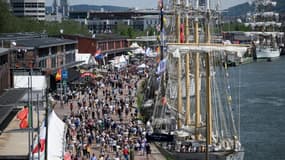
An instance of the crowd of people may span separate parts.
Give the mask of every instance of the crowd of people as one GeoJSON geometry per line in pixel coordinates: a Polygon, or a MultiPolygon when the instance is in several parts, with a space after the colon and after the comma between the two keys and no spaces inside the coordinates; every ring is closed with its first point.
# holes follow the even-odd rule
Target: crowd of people
{"type": "Polygon", "coordinates": [[[72,92],[72,99],[67,102],[70,110],[70,115],[67,115],[64,119],[68,127],[66,137],[67,150],[70,152],[72,160],[124,160],[134,159],[134,156],[138,155],[148,157],[151,152],[150,146],[146,138],[147,130],[141,120],[139,120],[139,112],[136,107],[135,100],[136,90],[141,79],[138,75],[127,72],[118,73],[120,72],[110,71],[102,79],[97,81],[91,85],[75,88],[72,92]]]}

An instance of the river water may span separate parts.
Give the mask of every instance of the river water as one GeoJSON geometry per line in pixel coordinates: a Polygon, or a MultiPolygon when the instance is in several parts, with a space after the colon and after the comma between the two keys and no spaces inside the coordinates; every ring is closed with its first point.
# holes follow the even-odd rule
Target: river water
{"type": "MultiPolygon", "coordinates": [[[[234,79],[239,82],[234,83],[233,89],[234,88],[240,87],[240,129],[241,142],[245,149],[245,160],[285,160],[285,57],[281,57],[270,62],[264,61],[255,62],[250,64],[241,65],[230,69],[235,75],[239,75],[240,79],[234,79]]],[[[237,115],[239,112],[235,111],[237,115]]]]}

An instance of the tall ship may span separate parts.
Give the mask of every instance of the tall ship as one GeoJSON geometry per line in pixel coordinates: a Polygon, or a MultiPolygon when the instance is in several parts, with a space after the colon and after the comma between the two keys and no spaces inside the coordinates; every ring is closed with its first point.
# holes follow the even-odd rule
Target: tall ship
{"type": "Polygon", "coordinates": [[[210,8],[210,0],[200,3],[198,0],[191,4],[188,0],[171,1],[170,7],[166,5],[170,10],[164,10],[162,1],[160,2],[161,12],[161,33],[160,40],[161,44],[160,55],[160,60],[156,74],[158,80],[160,85],[156,92],[153,112],[150,120],[152,128],[152,132],[148,132],[147,137],[148,141],[155,141],[156,145],[163,154],[173,159],[182,160],[243,160],[244,156],[244,150],[240,142],[239,129],[239,116],[235,118],[233,110],[238,111],[238,103],[232,103],[238,99],[238,93],[233,99],[232,95],[230,73],[227,64],[227,56],[232,53],[241,52],[247,52],[249,47],[234,45],[216,44],[211,41],[212,19],[215,15],[215,11],[210,8]],[[191,41],[190,34],[195,35],[191,41]],[[164,12],[169,12],[165,15],[164,16],[164,12]],[[202,7],[198,4],[204,4],[202,7]]]}
{"type": "Polygon", "coordinates": [[[279,20],[279,14],[275,12],[272,11],[273,9],[277,4],[277,2],[270,0],[254,0],[250,3],[254,6],[255,10],[251,13],[247,13],[246,23],[245,24],[246,26],[250,26],[252,30],[252,32],[248,32],[247,34],[253,38],[253,44],[256,48],[256,58],[275,58],[280,56],[282,40],[284,36],[284,33],[279,31],[282,25],[282,24],[279,20]]]}

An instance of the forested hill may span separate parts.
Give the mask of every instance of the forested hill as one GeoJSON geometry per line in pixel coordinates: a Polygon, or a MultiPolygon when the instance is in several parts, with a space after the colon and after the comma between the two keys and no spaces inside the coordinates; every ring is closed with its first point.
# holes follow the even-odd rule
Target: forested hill
{"type": "MultiPolygon", "coordinates": [[[[244,4],[237,5],[227,9],[228,10],[224,10],[227,12],[224,12],[224,16],[232,16],[234,17],[247,15],[245,14],[250,11],[254,11],[254,6],[251,5],[251,6],[247,3],[242,3],[244,4]]],[[[273,8],[273,11],[280,13],[285,13],[285,0],[274,0],[277,2],[277,6],[273,8]]]]}

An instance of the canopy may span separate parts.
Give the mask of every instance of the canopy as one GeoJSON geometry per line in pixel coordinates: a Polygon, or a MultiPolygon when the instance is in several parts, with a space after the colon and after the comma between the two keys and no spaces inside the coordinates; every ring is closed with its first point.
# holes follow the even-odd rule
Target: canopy
{"type": "Polygon", "coordinates": [[[141,47],[135,42],[131,44],[130,48],[136,48],[141,47]]]}
{"type": "Polygon", "coordinates": [[[48,154],[47,159],[58,160],[62,160],[63,158],[64,149],[65,137],[65,123],[58,117],[54,111],[52,111],[49,116],[48,123],[48,154]]]}
{"type": "Polygon", "coordinates": [[[133,51],[134,54],[145,54],[145,50],[141,47],[138,48],[134,50],[133,51]]]}
{"type": "Polygon", "coordinates": [[[143,63],[144,64],[142,64],[136,67],[139,68],[148,68],[148,66],[143,63]]]}
{"type": "MultiPolygon", "coordinates": [[[[48,152],[47,159],[58,160],[60,160],[64,159],[65,138],[65,123],[58,117],[54,111],[53,111],[49,114],[48,119],[48,152]]],[[[33,148],[34,159],[38,159],[42,160],[44,159],[45,141],[46,136],[45,133],[46,131],[44,123],[43,123],[40,130],[40,147],[39,145],[35,145],[34,150],[33,148]],[[38,158],[38,151],[40,148],[40,158],[38,158]]],[[[34,144],[38,144],[39,144],[36,137],[36,140],[34,144]]]]}

